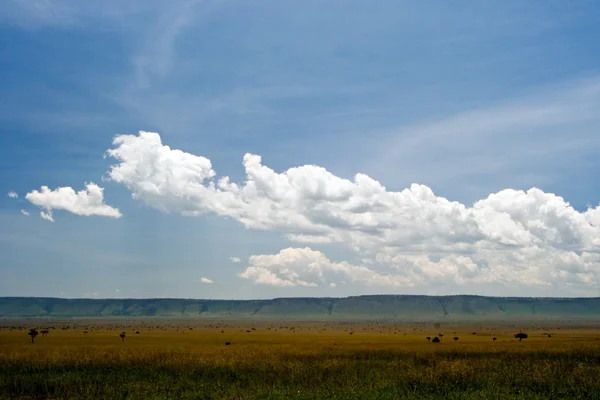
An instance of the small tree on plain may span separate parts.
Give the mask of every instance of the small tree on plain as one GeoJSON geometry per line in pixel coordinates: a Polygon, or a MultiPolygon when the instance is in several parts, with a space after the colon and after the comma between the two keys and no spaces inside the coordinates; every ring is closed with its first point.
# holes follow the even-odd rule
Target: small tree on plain
{"type": "Polygon", "coordinates": [[[436,336],[436,338],[435,336],[432,340],[432,343],[440,343],[440,338],[436,336]]]}
{"type": "Polygon", "coordinates": [[[430,338],[429,336],[425,338],[429,341],[431,340],[431,337],[430,338]]]}
{"type": "Polygon", "coordinates": [[[31,342],[34,343],[35,337],[38,336],[38,331],[35,329],[30,329],[28,333],[28,334],[31,338],[31,342]]]}
{"type": "Polygon", "coordinates": [[[522,332],[515,334],[515,338],[519,339],[520,342],[523,339],[527,339],[528,337],[529,336],[525,333],[522,332]]]}
{"type": "Polygon", "coordinates": [[[454,337],[453,339],[454,341],[458,341],[459,339],[459,337],[454,337]]]}
{"type": "Polygon", "coordinates": [[[496,341],[498,339],[495,337],[493,337],[493,341],[496,341]]]}
{"type": "Polygon", "coordinates": [[[123,343],[126,336],[125,332],[123,332],[119,335],[122,341],[123,343]]]}

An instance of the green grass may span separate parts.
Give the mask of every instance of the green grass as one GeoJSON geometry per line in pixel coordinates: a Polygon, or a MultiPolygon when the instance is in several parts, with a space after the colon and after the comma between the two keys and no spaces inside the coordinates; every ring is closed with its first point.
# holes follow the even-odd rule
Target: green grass
{"type": "Polygon", "coordinates": [[[426,399],[600,399],[600,343],[591,332],[562,333],[550,339],[540,333],[531,334],[529,339],[518,343],[509,332],[489,332],[476,335],[448,332],[440,344],[428,343],[422,333],[363,330],[355,325],[352,336],[339,327],[325,331],[306,325],[294,329],[267,330],[265,326],[246,334],[244,327],[229,327],[221,334],[219,328],[197,328],[193,330],[143,331],[138,336],[131,331],[123,344],[118,337],[118,331],[94,331],[85,336],[79,331],[53,331],[46,337],[39,337],[34,345],[29,342],[25,331],[0,332],[0,398],[31,399],[292,399],[392,399],[403,398],[426,399]],[[457,343],[449,338],[455,335],[461,338],[457,343]],[[498,341],[492,343],[491,336],[498,336],[498,341]],[[232,341],[232,346],[225,346],[224,341],[232,341]]]}

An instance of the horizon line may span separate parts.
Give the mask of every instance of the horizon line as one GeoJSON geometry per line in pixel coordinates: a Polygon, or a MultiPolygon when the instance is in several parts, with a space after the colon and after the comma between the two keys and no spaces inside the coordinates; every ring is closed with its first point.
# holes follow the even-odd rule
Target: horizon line
{"type": "Polygon", "coordinates": [[[7,299],[43,299],[66,300],[183,300],[206,301],[270,301],[281,300],[318,299],[323,300],[332,299],[336,300],[365,297],[419,297],[430,298],[453,297],[471,297],[501,299],[554,299],[571,300],[594,299],[600,299],[600,296],[581,296],[577,297],[555,296],[493,296],[470,294],[426,295],[428,294],[366,294],[364,295],[356,295],[339,297],[319,296],[312,297],[308,296],[288,297],[260,298],[237,299],[233,298],[203,298],[181,297],[65,297],[43,296],[0,296],[0,300],[7,299]]]}

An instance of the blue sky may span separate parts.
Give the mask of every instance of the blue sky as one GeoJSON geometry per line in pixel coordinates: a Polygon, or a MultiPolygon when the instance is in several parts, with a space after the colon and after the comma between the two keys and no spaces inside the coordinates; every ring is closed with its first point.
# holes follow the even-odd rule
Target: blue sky
{"type": "Polygon", "coordinates": [[[208,1],[144,2],[8,1],[0,4],[0,193],[0,296],[262,298],[289,296],[342,296],[369,293],[532,295],[600,296],[600,225],[598,173],[600,166],[600,4],[595,1],[377,1],[208,1]],[[65,192],[42,193],[41,187],[85,190],[90,181],[103,188],[100,203],[119,213],[81,203],[64,207],[65,192]],[[226,175],[243,190],[219,188],[216,195],[202,189],[226,175]],[[193,169],[208,158],[215,176],[173,173],[193,169]],[[355,174],[366,174],[386,188],[384,194],[357,180],[355,174]],[[112,139],[127,134],[134,151],[128,152],[112,139]],[[245,153],[262,156],[260,163],[242,164],[245,153]],[[138,131],[159,133],[160,146],[149,136],[138,131]],[[54,223],[40,217],[40,212],[51,213],[54,223]],[[117,157],[105,154],[110,148],[120,151],[117,157]],[[121,166],[119,177],[110,167],[121,166]]]}

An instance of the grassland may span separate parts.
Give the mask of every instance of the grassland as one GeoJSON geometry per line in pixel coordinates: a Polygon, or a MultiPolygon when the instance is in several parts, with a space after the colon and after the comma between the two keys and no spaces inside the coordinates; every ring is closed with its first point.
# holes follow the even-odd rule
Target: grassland
{"type": "Polygon", "coordinates": [[[392,399],[403,398],[426,399],[600,399],[600,332],[596,326],[567,327],[555,325],[528,327],[529,338],[520,342],[514,338],[515,326],[405,324],[378,322],[337,323],[222,321],[205,322],[138,320],[117,320],[113,321],[45,322],[56,325],[47,336],[38,336],[32,345],[26,329],[41,323],[33,321],[5,323],[0,332],[0,397],[15,399],[298,399],[392,399]],[[442,333],[440,344],[429,343],[425,336],[435,337],[442,333]],[[124,342],[118,336],[123,330],[127,333],[124,342]]]}

